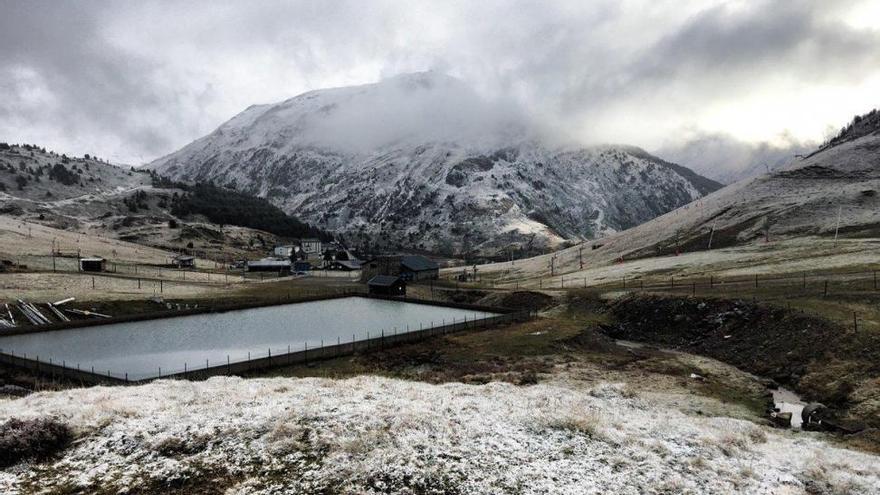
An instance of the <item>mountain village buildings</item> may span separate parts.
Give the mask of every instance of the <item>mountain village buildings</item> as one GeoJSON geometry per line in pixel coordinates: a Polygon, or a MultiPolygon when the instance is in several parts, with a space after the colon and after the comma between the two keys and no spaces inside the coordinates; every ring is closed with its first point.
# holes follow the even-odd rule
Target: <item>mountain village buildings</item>
{"type": "Polygon", "coordinates": [[[362,281],[368,281],[373,277],[377,275],[392,275],[397,276],[406,281],[435,280],[439,278],[439,265],[435,262],[423,256],[417,255],[394,255],[392,256],[379,256],[366,261],[362,265],[362,281]]]}

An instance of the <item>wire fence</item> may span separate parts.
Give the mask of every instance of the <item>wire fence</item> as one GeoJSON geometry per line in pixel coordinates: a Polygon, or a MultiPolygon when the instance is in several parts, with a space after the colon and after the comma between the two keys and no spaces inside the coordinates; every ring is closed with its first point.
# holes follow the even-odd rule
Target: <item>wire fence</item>
{"type": "MultiPolygon", "coordinates": [[[[120,261],[106,261],[103,274],[123,276],[131,278],[174,280],[179,281],[217,283],[236,283],[244,281],[245,277],[241,269],[231,269],[222,264],[212,263],[213,267],[182,268],[152,264],[124,262],[120,261]]],[[[26,266],[28,270],[61,273],[89,273],[80,271],[79,258],[41,255],[23,255],[14,257],[16,264],[26,266]]]]}
{"type": "Polygon", "coordinates": [[[80,270],[78,258],[37,255],[23,255],[15,258],[19,265],[26,266],[28,270],[58,273],[96,274],[107,276],[115,276],[140,280],[144,283],[161,280],[194,283],[230,284],[248,282],[277,280],[278,278],[307,277],[354,282],[359,281],[361,274],[360,270],[351,271],[316,269],[298,273],[287,271],[257,271],[249,272],[243,268],[232,268],[222,263],[212,262],[206,267],[186,267],[182,268],[139,263],[107,261],[103,272],[84,272],[80,270]]]}
{"type": "Polygon", "coordinates": [[[651,275],[647,276],[629,276],[593,278],[575,274],[553,276],[535,279],[511,280],[501,280],[489,277],[472,279],[464,281],[455,276],[444,279],[459,287],[474,288],[570,290],[589,288],[607,290],[633,290],[691,292],[695,295],[707,293],[721,293],[729,291],[750,291],[756,289],[779,288],[797,288],[803,291],[810,290],[826,295],[833,294],[835,290],[858,291],[877,291],[880,287],[880,273],[876,270],[820,272],[819,271],[781,274],[755,274],[735,276],[720,276],[709,274],[698,276],[684,277],[651,275]]]}
{"type": "Polygon", "coordinates": [[[826,300],[831,301],[844,296],[857,296],[880,295],[880,270],[859,270],[819,271],[781,274],[756,274],[733,276],[719,276],[712,274],[690,277],[624,276],[614,279],[595,279],[574,275],[560,275],[555,277],[528,280],[524,283],[493,280],[479,280],[466,283],[455,282],[457,287],[568,291],[575,290],[589,290],[601,292],[653,293],[696,297],[737,298],[775,305],[839,324],[844,329],[856,331],[870,327],[875,329],[880,323],[880,313],[873,308],[873,303],[851,307],[846,304],[824,307],[825,311],[818,311],[809,304],[798,304],[799,300],[826,300]]]}

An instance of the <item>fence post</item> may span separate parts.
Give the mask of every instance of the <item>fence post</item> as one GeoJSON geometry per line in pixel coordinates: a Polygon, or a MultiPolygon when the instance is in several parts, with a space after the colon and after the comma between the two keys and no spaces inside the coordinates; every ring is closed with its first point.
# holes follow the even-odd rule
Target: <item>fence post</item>
{"type": "Polygon", "coordinates": [[[857,332],[857,314],[854,310],[853,315],[853,329],[854,333],[857,332]]]}
{"type": "Polygon", "coordinates": [[[803,280],[802,284],[802,288],[805,289],[806,289],[806,274],[804,271],[802,274],[802,280],[803,280]]]}
{"type": "Polygon", "coordinates": [[[823,296],[827,296],[828,292],[828,280],[825,280],[824,283],[824,289],[823,296]]]}
{"type": "Polygon", "coordinates": [[[696,285],[695,281],[693,282],[692,283],[692,297],[695,297],[696,293],[696,285]]]}
{"type": "Polygon", "coordinates": [[[877,273],[875,269],[873,272],[873,289],[876,290],[877,288],[877,273]]]}

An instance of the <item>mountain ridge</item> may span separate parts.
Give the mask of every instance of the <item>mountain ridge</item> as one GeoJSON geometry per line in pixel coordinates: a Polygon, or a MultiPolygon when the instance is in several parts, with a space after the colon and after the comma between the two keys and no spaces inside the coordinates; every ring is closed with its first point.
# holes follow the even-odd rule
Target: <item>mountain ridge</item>
{"type": "Polygon", "coordinates": [[[350,244],[379,249],[419,248],[451,254],[473,250],[488,253],[510,250],[540,251],[570,240],[594,238],[631,227],[705,195],[721,185],[634,147],[606,146],[582,147],[548,144],[540,129],[505,102],[485,100],[456,78],[434,73],[420,73],[394,77],[375,84],[311,91],[276,104],[252,106],[184,148],[150,163],[148,168],[178,181],[211,181],[266,198],[288,212],[343,236],[350,244]]]}

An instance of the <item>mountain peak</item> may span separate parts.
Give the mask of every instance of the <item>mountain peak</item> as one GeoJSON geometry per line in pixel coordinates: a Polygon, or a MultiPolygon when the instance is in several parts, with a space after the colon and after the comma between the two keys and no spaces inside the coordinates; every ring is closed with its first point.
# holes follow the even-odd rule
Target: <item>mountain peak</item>
{"type": "Polygon", "coordinates": [[[271,139],[277,149],[303,145],[350,154],[367,154],[379,149],[410,143],[446,142],[487,151],[512,144],[527,137],[529,133],[524,123],[528,121],[513,102],[486,99],[461,80],[439,72],[428,71],[394,76],[372,84],[310,91],[279,103],[250,107],[222,126],[215,133],[234,136],[244,146],[271,139]]]}
{"type": "Polygon", "coordinates": [[[391,84],[396,84],[408,89],[422,89],[429,90],[444,85],[451,86],[458,85],[466,88],[466,84],[460,79],[442,72],[431,70],[418,72],[408,73],[403,73],[383,79],[376,85],[391,84]]]}

